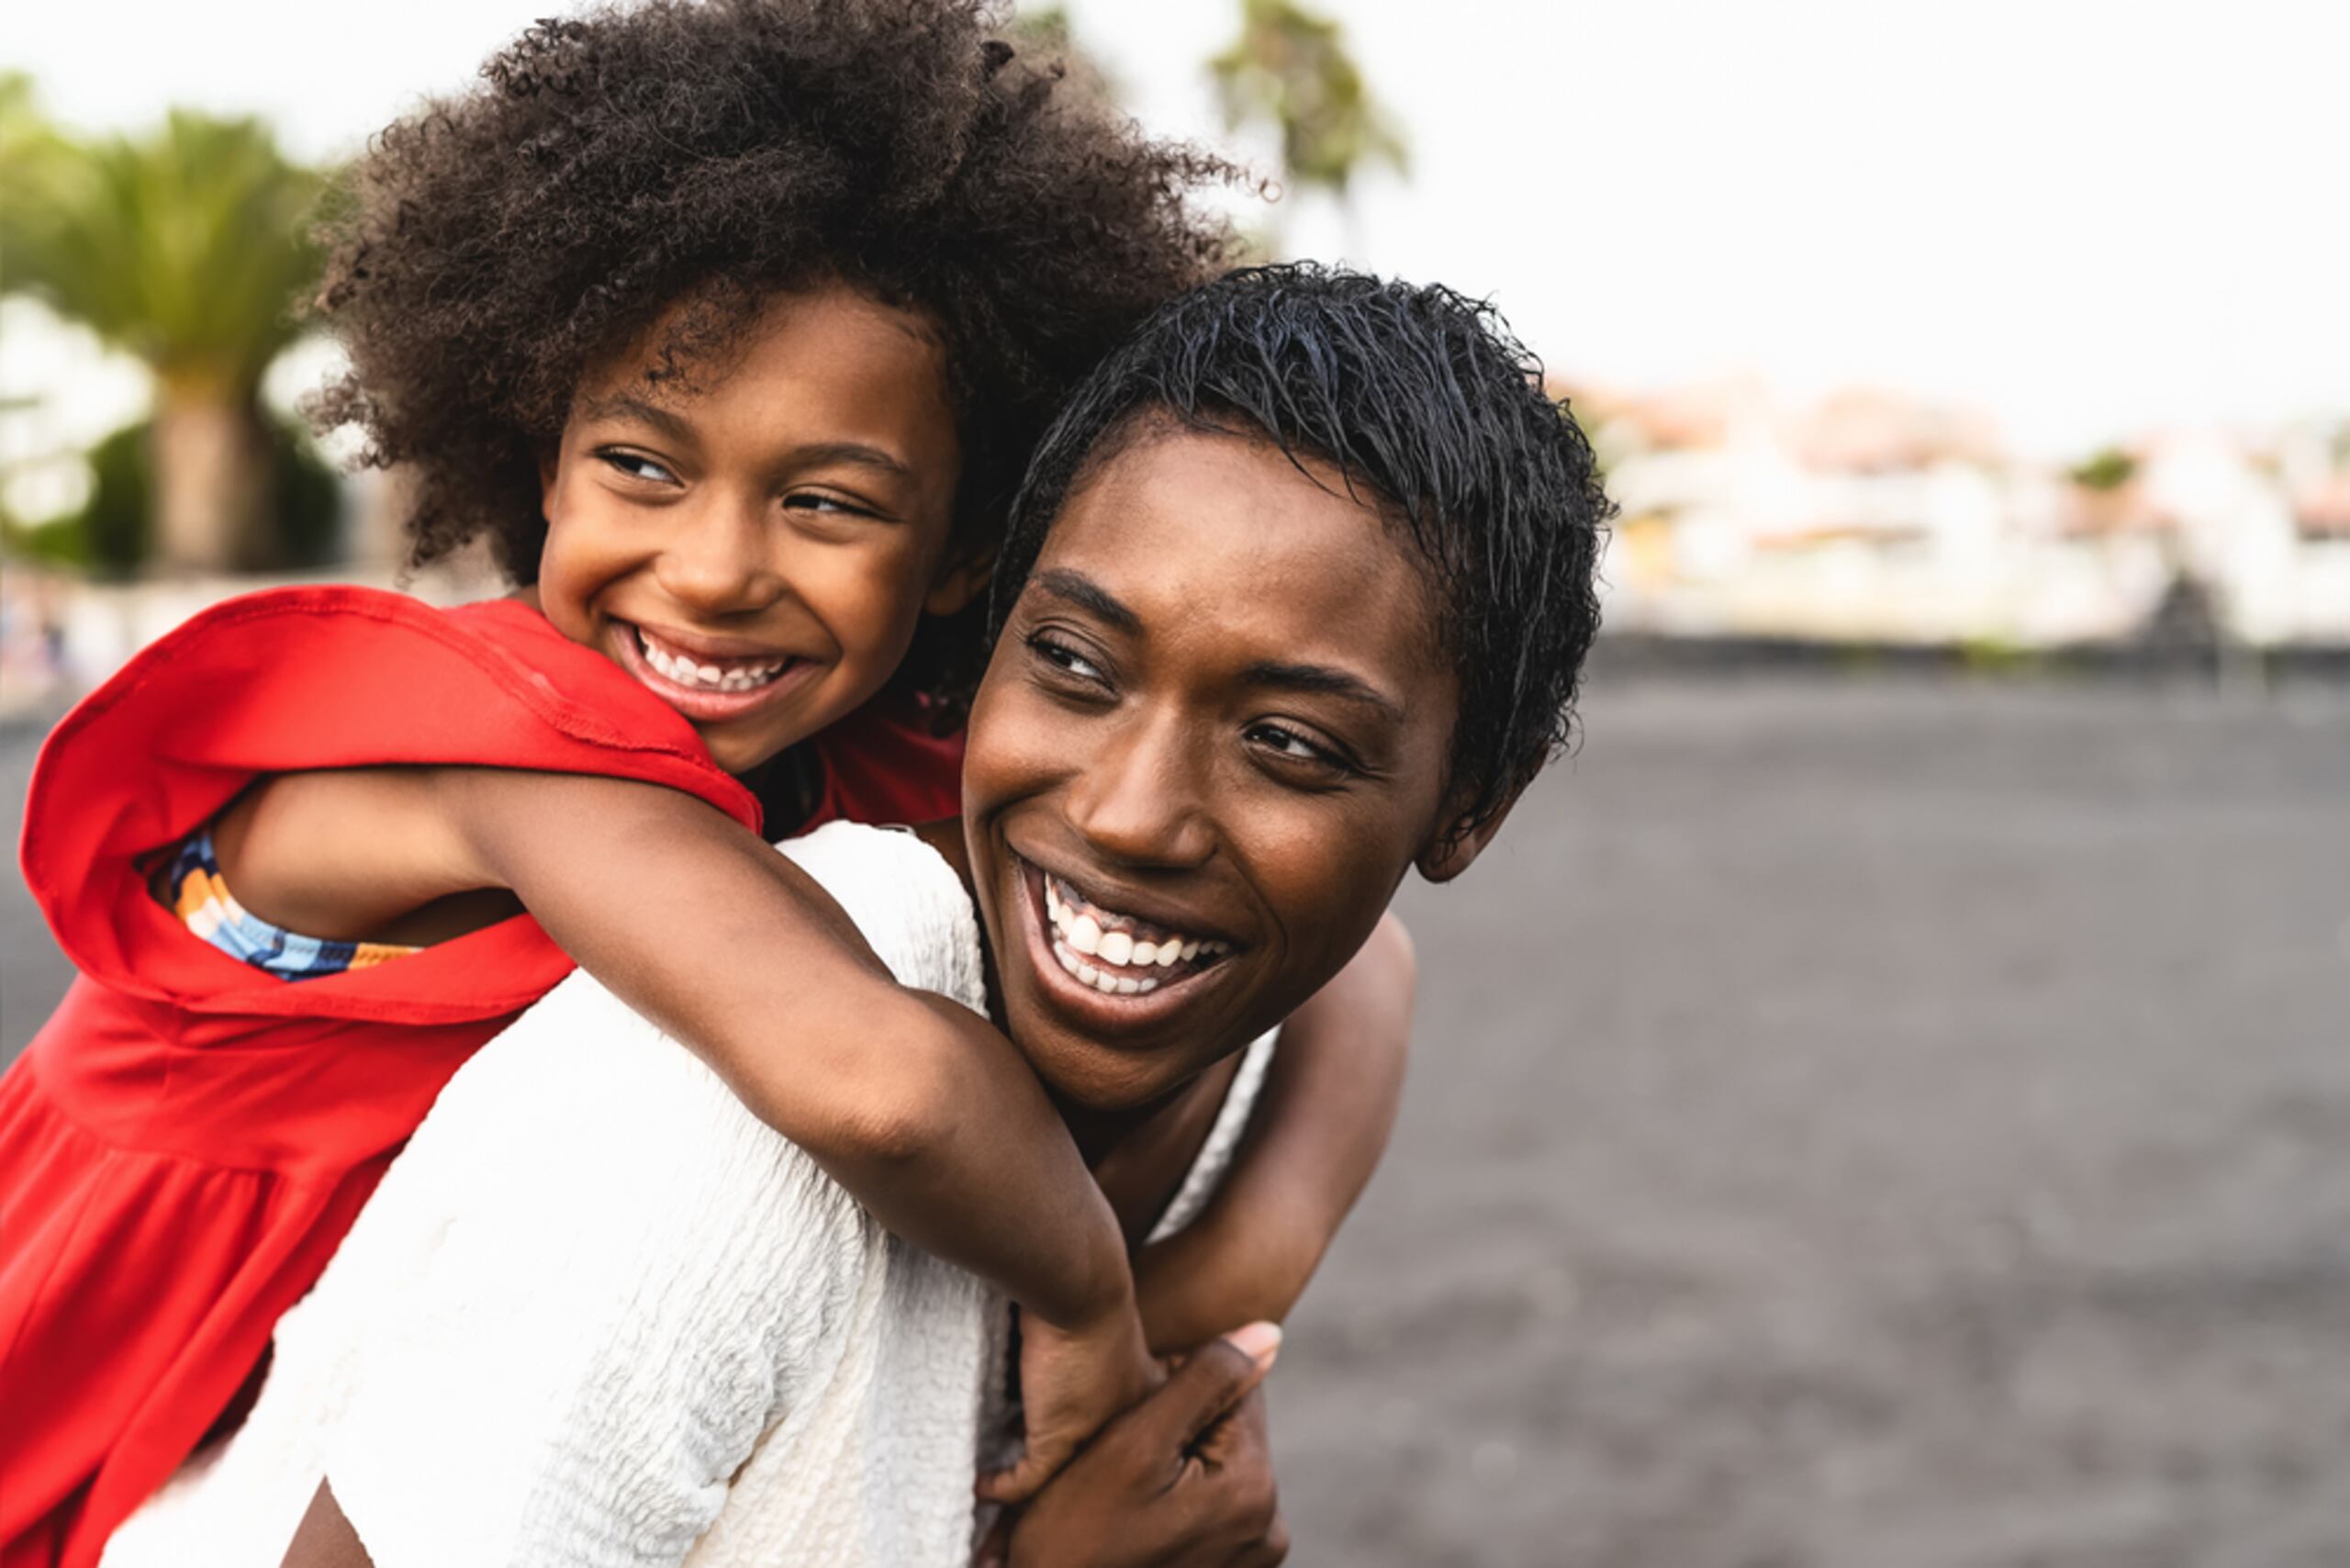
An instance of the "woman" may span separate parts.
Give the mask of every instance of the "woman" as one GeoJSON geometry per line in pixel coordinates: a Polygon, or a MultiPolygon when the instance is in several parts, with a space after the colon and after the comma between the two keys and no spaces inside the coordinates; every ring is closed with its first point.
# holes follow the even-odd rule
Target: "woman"
{"type": "MultiPolygon", "coordinates": [[[[1044,1081],[1131,1239],[1198,1206],[1245,1118],[1264,1036],[1367,941],[1406,871],[1447,880],[1473,861],[1562,736],[1596,616],[1591,578],[1605,507],[1587,447],[1491,314],[1449,294],[1304,267],[1228,277],[1167,308],[1090,378],[1041,447],[999,568],[1002,633],[971,718],[961,820],[907,835],[839,825],[786,848],[834,896],[900,980],[992,1012],[1044,1081]],[[1146,976],[1128,959],[1142,940],[1187,956],[1146,976]]],[[[167,1488],[113,1543],[109,1564],[265,1562],[302,1516],[287,1563],[961,1562],[973,1539],[972,1471],[998,1459],[1001,1314],[979,1283],[885,1238],[803,1155],[758,1126],[715,1081],[584,977],[575,977],[459,1073],[314,1294],[281,1327],[275,1369],[243,1431],[167,1488]]],[[[1067,1491],[1119,1483],[1082,1463],[1042,1494],[1007,1543],[1016,1563],[1087,1509],[1067,1491]]],[[[1053,1376],[1050,1338],[1024,1349],[1024,1385],[1053,1376]]],[[[1270,1518],[1226,1560],[1279,1558],[1270,1518]]]]}

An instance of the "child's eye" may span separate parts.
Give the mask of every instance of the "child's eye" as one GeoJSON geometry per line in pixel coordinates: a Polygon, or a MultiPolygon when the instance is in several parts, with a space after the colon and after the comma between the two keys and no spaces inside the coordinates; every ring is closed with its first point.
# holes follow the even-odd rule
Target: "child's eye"
{"type": "Polygon", "coordinates": [[[1250,744],[1283,761],[1302,764],[1334,776],[1350,777],[1360,770],[1351,760],[1337,748],[1321,743],[1290,725],[1266,722],[1249,726],[1244,736],[1250,744]]]}
{"type": "Polygon", "coordinates": [[[594,454],[599,460],[628,477],[660,484],[675,485],[677,481],[673,473],[662,465],[640,454],[621,449],[599,449],[594,454]]]}
{"type": "Polygon", "coordinates": [[[870,509],[834,495],[817,492],[798,492],[786,497],[783,504],[787,509],[807,511],[821,515],[874,518],[880,515],[870,509]]]}
{"type": "Polygon", "coordinates": [[[1097,684],[1107,685],[1107,678],[1099,666],[1076,647],[1048,633],[1037,633],[1030,636],[1026,644],[1038,658],[1052,667],[1078,679],[1097,684]]]}

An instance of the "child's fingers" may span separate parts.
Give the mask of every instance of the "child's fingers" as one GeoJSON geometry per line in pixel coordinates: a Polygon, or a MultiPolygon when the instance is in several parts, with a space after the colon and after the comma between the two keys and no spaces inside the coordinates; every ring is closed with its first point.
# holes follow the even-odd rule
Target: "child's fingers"
{"type": "Polygon", "coordinates": [[[1282,1336],[1277,1325],[1259,1321],[1196,1350],[1158,1394],[1125,1418],[1152,1431],[1151,1443],[1172,1451],[1184,1450],[1259,1384],[1277,1355],[1282,1336]]]}

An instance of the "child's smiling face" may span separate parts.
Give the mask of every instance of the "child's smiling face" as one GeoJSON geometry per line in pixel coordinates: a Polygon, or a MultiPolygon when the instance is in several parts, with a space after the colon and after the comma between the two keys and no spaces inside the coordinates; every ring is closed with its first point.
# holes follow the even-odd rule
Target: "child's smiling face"
{"type": "Polygon", "coordinates": [[[741,775],[856,709],[878,689],[904,657],[924,607],[951,611],[976,586],[975,575],[944,572],[960,457],[941,345],[928,320],[835,283],[775,297],[702,382],[683,392],[649,384],[640,346],[585,379],[543,483],[548,532],[536,588],[540,609],[565,636],[599,650],[692,722],[722,768],[741,775]]]}

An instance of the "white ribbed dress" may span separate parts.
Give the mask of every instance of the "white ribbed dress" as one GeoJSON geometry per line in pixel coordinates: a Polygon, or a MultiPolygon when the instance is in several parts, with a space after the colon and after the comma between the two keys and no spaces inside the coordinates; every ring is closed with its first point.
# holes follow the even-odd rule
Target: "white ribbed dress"
{"type": "MultiPolygon", "coordinates": [[[[310,1294],[280,1323],[271,1369],[253,1413],[232,1439],[187,1464],[111,1541],[105,1568],[274,1568],[323,1474],[380,1568],[821,1565],[830,1568],[963,1568],[974,1540],[973,1476],[1001,1457],[1006,1308],[981,1282],[888,1236],[805,1155],[756,1121],[705,1067],[581,972],[558,987],[456,1073],[310,1294]]],[[[909,834],[836,823],[781,847],[836,898],[900,981],[984,1008],[979,927],[972,903],[946,862],[909,834]]],[[[1161,1234],[1192,1218],[1231,1159],[1272,1044],[1254,1046],[1161,1234]]]]}

